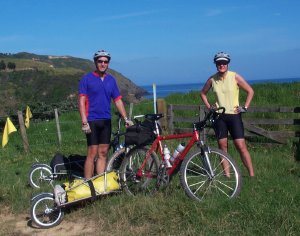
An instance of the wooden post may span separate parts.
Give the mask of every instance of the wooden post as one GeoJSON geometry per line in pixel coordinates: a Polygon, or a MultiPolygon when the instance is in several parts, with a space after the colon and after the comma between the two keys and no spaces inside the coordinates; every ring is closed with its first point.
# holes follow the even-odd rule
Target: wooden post
{"type": "Polygon", "coordinates": [[[55,114],[55,118],[56,122],[57,132],[59,145],[61,145],[61,133],[59,121],[58,112],[57,108],[54,109],[55,114]]]}
{"type": "Polygon", "coordinates": [[[167,110],[166,103],[164,99],[157,99],[157,113],[161,113],[165,116],[161,119],[160,118],[160,122],[162,129],[167,130],[167,110]]]}
{"type": "Polygon", "coordinates": [[[19,125],[20,129],[23,142],[23,144],[25,152],[28,152],[29,150],[29,145],[27,137],[26,129],[25,127],[23,115],[21,111],[19,111],[17,112],[19,123],[19,125]]]}
{"type": "MultiPolygon", "coordinates": [[[[201,105],[199,107],[199,115],[200,121],[204,119],[205,115],[205,106],[201,105]]],[[[200,139],[204,141],[205,143],[206,141],[206,136],[207,130],[205,127],[202,132],[200,134],[200,139]]]]}

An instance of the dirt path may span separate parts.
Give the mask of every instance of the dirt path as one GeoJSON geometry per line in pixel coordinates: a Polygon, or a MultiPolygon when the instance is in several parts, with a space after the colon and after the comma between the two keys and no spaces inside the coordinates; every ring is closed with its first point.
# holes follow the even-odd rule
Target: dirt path
{"type": "Polygon", "coordinates": [[[95,234],[95,229],[96,231],[95,225],[90,222],[86,222],[82,219],[79,219],[78,222],[67,222],[67,220],[63,220],[61,224],[53,228],[47,229],[40,229],[32,225],[31,221],[29,216],[24,214],[16,215],[11,214],[6,211],[1,209],[0,220],[0,235],[12,235],[29,236],[33,235],[46,236],[56,235],[54,236],[67,235],[75,236],[84,235],[90,235],[95,234]]]}

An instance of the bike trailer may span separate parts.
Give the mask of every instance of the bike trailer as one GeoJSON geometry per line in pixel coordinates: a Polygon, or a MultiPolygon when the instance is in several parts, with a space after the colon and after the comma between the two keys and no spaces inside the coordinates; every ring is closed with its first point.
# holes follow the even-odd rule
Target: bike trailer
{"type": "Polygon", "coordinates": [[[87,180],[81,179],[76,179],[70,183],[71,182],[67,182],[61,185],[56,185],[54,189],[55,201],[58,205],[75,201],[87,198],[94,198],[98,195],[106,194],[116,190],[119,190],[121,187],[119,183],[119,176],[117,172],[113,171],[109,172],[104,172],[103,174],[99,175],[87,180]]]}

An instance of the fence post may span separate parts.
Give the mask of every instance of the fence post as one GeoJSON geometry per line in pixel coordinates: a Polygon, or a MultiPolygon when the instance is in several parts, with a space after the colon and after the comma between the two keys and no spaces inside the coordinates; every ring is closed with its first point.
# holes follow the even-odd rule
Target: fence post
{"type": "MultiPolygon", "coordinates": [[[[205,106],[201,105],[199,107],[199,116],[200,120],[203,120],[205,116],[205,106]]],[[[203,132],[200,132],[200,139],[204,141],[205,142],[206,142],[206,138],[207,130],[205,127],[203,130],[203,132]]]]}
{"type": "Polygon", "coordinates": [[[131,120],[132,119],[133,107],[133,103],[130,103],[129,112],[128,118],[131,120]]]}
{"type": "Polygon", "coordinates": [[[29,145],[27,137],[26,129],[25,127],[23,115],[21,111],[17,111],[17,112],[19,123],[21,133],[22,141],[23,139],[23,144],[25,152],[28,152],[29,150],[29,145]]]}
{"type": "Polygon", "coordinates": [[[161,124],[161,126],[165,131],[167,128],[167,110],[166,103],[164,99],[157,99],[157,113],[161,113],[165,116],[160,120],[161,124]]]}
{"type": "Polygon", "coordinates": [[[61,144],[61,133],[59,121],[58,112],[57,108],[54,109],[55,113],[55,117],[57,130],[58,140],[60,146],[61,144]]]}

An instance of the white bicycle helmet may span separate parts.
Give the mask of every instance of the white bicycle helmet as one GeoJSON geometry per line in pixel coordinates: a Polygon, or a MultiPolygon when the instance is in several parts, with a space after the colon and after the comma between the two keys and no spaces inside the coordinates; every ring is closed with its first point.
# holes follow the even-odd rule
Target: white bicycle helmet
{"type": "Polygon", "coordinates": [[[100,50],[95,53],[93,59],[94,57],[94,61],[98,60],[97,59],[97,58],[102,57],[107,57],[109,61],[111,58],[111,57],[109,53],[104,50],[100,50]]]}
{"type": "Polygon", "coordinates": [[[216,63],[218,61],[228,61],[229,64],[230,62],[230,55],[224,52],[218,52],[214,57],[214,63],[216,63]]]}

